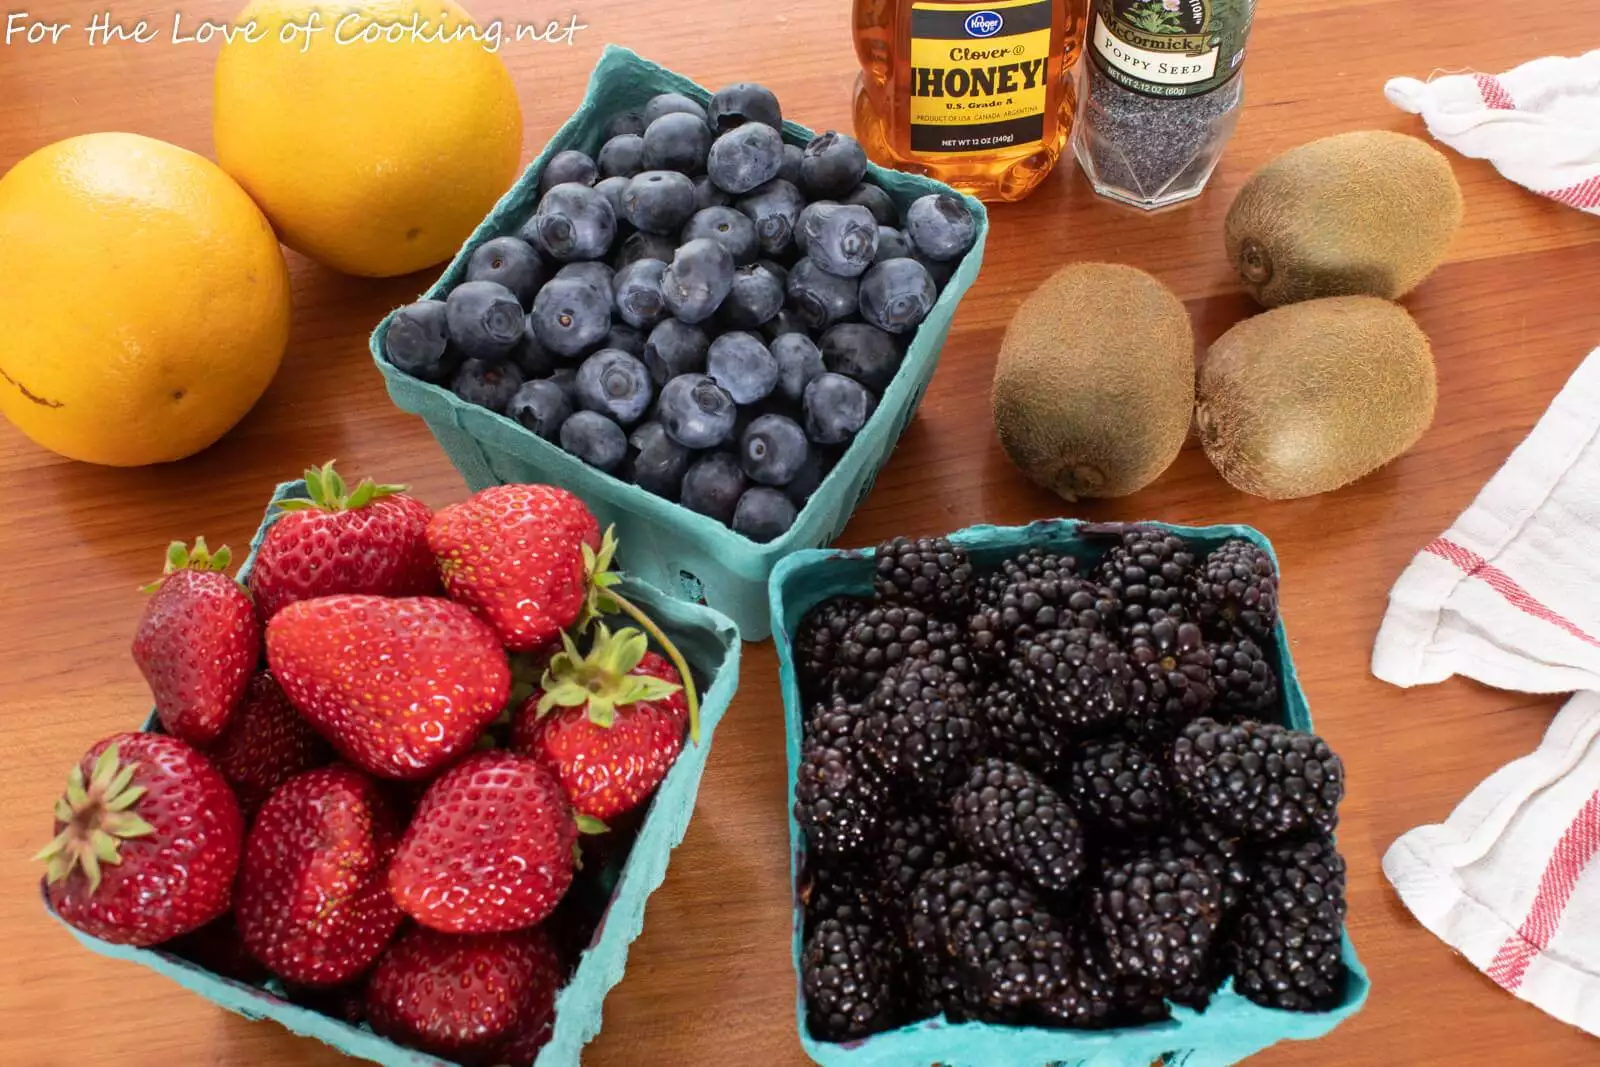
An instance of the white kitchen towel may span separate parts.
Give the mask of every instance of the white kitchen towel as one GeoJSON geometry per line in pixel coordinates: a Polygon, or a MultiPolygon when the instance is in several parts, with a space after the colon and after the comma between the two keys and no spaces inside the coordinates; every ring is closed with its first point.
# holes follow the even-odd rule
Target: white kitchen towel
{"type": "Polygon", "coordinates": [[[1409,77],[1392,78],[1385,86],[1385,95],[1396,107],[1422,116],[1431,134],[1465,156],[1489,160],[1503,176],[1541,195],[1586,212],[1600,214],[1600,54],[1599,50],[1575,58],[1553,57],[1537,59],[1499,76],[1473,73],[1441,76],[1425,82],[1409,77]]]}

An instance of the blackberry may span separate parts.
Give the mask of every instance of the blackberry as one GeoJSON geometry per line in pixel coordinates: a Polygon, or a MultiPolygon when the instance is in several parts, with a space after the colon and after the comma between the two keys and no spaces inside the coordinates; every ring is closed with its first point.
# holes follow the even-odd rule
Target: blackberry
{"type": "Polygon", "coordinates": [[[1119,541],[1108,550],[1099,567],[1099,580],[1113,600],[1120,604],[1125,625],[1130,626],[1163,618],[1185,621],[1189,616],[1188,599],[1197,562],[1196,555],[1182,538],[1155,528],[1111,526],[1083,527],[1086,535],[1113,533],[1119,541]]]}
{"type": "Polygon", "coordinates": [[[875,590],[882,601],[916,607],[930,614],[965,622],[972,606],[974,569],[964,550],[952,545],[946,538],[924,538],[915,540],[900,536],[879,545],[876,550],[875,590]]]}
{"type": "Polygon", "coordinates": [[[1272,633],[1278,617],[1278,578],[1271,556],[1263,549],[1243,539],[1231,539],[1212,551],[1195,573],[1193,599],[1197,620],[1218,638],[1238,630],[1262,640],[1272,633]]]}
{"type": "Polygon", "coordinates": [[[908,900],[905,930],[909,977],[912,983],[912,999],[917,1013],[930,1014],[943,1013],[952,1022],[965,1021],[981,1012],[981,1003],[975,989],[965,982],[950,953],[949,942],[953,920],[963,914],[973,903],[972,865],[963,863],[948,867],[933,866],[919,877],[908,900]]]}
{"type": "Polygon", "coordinates": [[[833,704],[816,709],[809,724],[795,783],[795,817],[806,833],[811,848],[823,856],[850,857],[865,855],[874,846],[881,831],[882,811],[887,802],[886,790],[877,772],[865,759],[857,732],[860,710],[836,697],[833,704]]]}
{"type": "Polygon", "coordinates": [[[1211,822],[1190,819],[1179,823],[1150,842],[1150,852],[1158,858],[1185,857],[1198,861],[1218,881],[1225,927],[1240,905],[1251,881],[1253,868],[1240,838],[1211,822]]]}
{"type": "Polygon", "coordinates": [[[1038,1004],[1032,1021],[1039,1025],[1080,1029],[1100,1029],[1141,1025],[1170,1019],[1170,1012],[1163,998],[1152,993],[1141,983],[1117,976],[1106,962],[1104,949],[1087,938],[1079,938],[1075,946],[1076,958],[1067,985],[1053,997],[1038,1004]]]}
{"type": "Polygon", "coordinates": [[[1162,742],[1169,741],[1183,726],[1208,710],[1214,699],[1211,680],[1213,662],[1198,626],[1165,618],[1150,623],[1140,623],[1130,629],[1124,644],[1130,664],[1141,684],[1135,686],[1129,717],[1130,726],[1138,734],[1162,742]]]}
{"type": "Polygon", "coordinates": [[[870,607],[870,602],[856,597],[837,596],[817,604],[806,614],[797,630],[794,642],[794,657],[802,698],[809,702],[825,699],[834,690],[838,648],[845,635],[870,607]]]}
{"type": "Polygon", "coordinates": [[[1260,716],[1277,708],[1280,689],[1275,669],[1263,647],[1249,637],[1234,635],[1225,640],[1208,644],[1207,651],[1211,662],[1210,681],[1214,693],[1213,710],[1216,714],[1260,716]]]}
{"type": "Polygon", "coordinates": [[[1054,998],[1071,980],[1072,949],[1065,929],[1010,872],[974,867],[970,870],[972,904],[950,922],[947,949],[978,1001],[980,1017],[997,1022],[1012,1022],[1022,1009],[1054,998]]]}
{"type": "Polygon", "coordinates": [[[1121,724],[1128,712],[1133,692],[1134,675],[1126,656],[1116,642],[1102,634],[1082,629],[1046,631],[1021,644],[1007,666],[1017,691],[1044,717],[1073,732],[1103,731],[1121,724]]]}
{"type": "Polygon", "coordinates": [[[957,853],[949,828],[938,815],[926,813],[915,813],[894,818],[887,824],[877,858],[878,894],[887,908],[904,916],[909,907],[910,897],[920,876],[929,869],[948,866],[955,862],[957,853]]]}
{"type": "Polygon", "coordinates": [[[1055,723],[1040,716],[1031,704],[1021,700],[1008,684],[999,681],[984,688],[975,702],[975,716],[986,741],[985,752],[1020,764],[1041,775],[1052,777],[1057,774],[1066,756],[1069,744],[1055,723]]]}
{"type": "Polygon", "coordinates": [[[826,919],[820,922],[807,940],[802,957],[802,981],[810,1030],[816,1038],[829,1041],[851,1040],[894,1027],[898,1022],[895,968],[883,932],[870,923],[826,919]]]}
{"type": "Polygon", "coordinates": [[[904,661],[886,674],[868,701],[868,718],[862,726],[863,743],[881,768],[891,777],[937,797],[963,780],[969,764],[977,757],[984,743],[974,713],[974,699],[965,680],[954,670],[923,658],[904,661]]]}
{"type": "Polygon", "coordinates": [[[1076,813],[1047,783],[1021,765],[990,758],[973,767],[966,783],[948,799],[956,837],[969,851],[1025,876],[1036,888],[1057,893],[1068,891],[1084,868],[1085,837],[1076,813]]]}
{"type": "Polygon", "coordinates": [[[861,868],[807,854],[806,859],[806,872],[801,881],[800,895],[805,921],[805,932],[809,935],[822,921],[833,919],[848,923],[866,922],[882,925],[887,917],[876,886],[864,877],[861,868]]]}
{"type": "Polygon", "coordinates": [[[1322,1011],[1336,1005],[1342,995],[1346,975],[1341,953],[1343,924],[1346,913],[1345,887],[1346,865],[1329,837],[1317,837],[1301,843],[1281,845],[1261,854],[1251,892],[1227,949],[1228,962],[1235,979],[1235,988],[1244,996],[1267,1007],[1298,1011],[1322,1011]]]}
{"type": "Polygon", "coordinates": [[[1113,975],[1144,984],[1152,994],[1162,995],[1191,988],[1206,979],[1213,940],[1222,915],[1219,885],[1202,864],[1186,857],[1161,857],[1146,855],[1108,864],[1090,899],[1090,912],[1113,975]]]}
{"type": "Polygon", "coordinates": [[[1172,753],[1173,784],[1193,811],[1252,841],[1267,841],[1307,832],[1329,834],[1337,823],[1336,808],[1343,795],[1343,764],[1322,739],[1310,733],[1248,720],[1226,726],[1206,717],[1190,723],[1174,743],[1172,753]]]}
{"type": "Polygon", "coordinates": [[[975,653],[995,659],[1003,658],[1009,650],[1045,631],[1074,628],[1111,632],[1116,629],[1116,606],[1105,591],[1076,573],[1076,559],[1032,549],[1004,563],[991,579],[987,597],[968,620],[968,639],[975,653]]]}
{"type": "Polygon", "coordinates": [[[973,672],[971,662],[960,641],[960,629],[955,623],[932,618],[917,608],[892,604],[874,606],[862,613],[841,639],[835,653],[835,677],[838,690],[856,698],[864,698],[874,691],[887,671],[904,660],[919,659],[956,670],[959,675],[970,678],[973,672]]]}
{"type": "Polygon", "coordinates": [[[1172,804],[1161,763],[1128,740],[1113,739],[1086,743],[1078,752],[1070,765],[1066,778],[1067,793],[1081,815],[1098,832],[1108,836],[1147,833],[1160,828],[1168,821],[1172,804]]]}

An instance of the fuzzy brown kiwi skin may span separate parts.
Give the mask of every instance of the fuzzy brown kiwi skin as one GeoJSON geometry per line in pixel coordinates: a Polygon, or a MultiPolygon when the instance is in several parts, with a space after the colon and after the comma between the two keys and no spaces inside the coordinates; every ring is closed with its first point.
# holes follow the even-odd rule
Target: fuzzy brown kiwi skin
{"type": "Polygon", "coordinates": [[[1328,296],[1366,294],[1394,300],[1414,288],[1440,263],[1461,221],[1462,195],[1446,158],[1434,148],[1410,136],[1384,131],[1358,131],[1324,138],[1285,152],[1256,172],[1235,197],[1225,224],[1226,251],[1246,289],[1267,308],[1328,296]]]}
{"type": "Polygon", "coordinates": [[[1436,403],[1435,371],[1428,339],[1403,308],[1371,296],[1323,298],[1273,310],[1238,323],[1213,344],[1199,370],[1196,424],[1203,449],[1223,478],[1240,491],[1271,499],[1293,499],[1334,490],[1370,474],[1412,447],[1431,424],[1436,403]]]}
{"type": "Polygon", "coordinates": [[[997,361],[992,398],[997,434],[1009,458],[1033,481],[1069,500],[1129,495],[1150,483],[1172,464],[1188,433],[1194,398],[1194,340],[1183,302],[1155,278],[1130,266],[1109,264],[1073,264],[1052,275],[1022,303],[1007,330],[997,361]]]}

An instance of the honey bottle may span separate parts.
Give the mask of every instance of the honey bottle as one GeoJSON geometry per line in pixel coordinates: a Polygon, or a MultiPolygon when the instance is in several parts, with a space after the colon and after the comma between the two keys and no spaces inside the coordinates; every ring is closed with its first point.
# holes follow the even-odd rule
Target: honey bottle
{"type": "Polygon", "coordinates": [[[927,175],[984,200],[1015,201],[1027,196],[1051,172],[1071,133],[1076,107],[1073,69],[1083,40],[1079,0],[997,0],[988,4],[963,0],[854,0],[854,40],[861,68],[854,99],[855,136],[880,165],[927,175]]]}

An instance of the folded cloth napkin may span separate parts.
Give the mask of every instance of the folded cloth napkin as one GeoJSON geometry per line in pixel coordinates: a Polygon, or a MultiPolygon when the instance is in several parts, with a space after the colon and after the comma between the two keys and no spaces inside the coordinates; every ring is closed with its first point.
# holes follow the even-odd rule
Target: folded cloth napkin
{"type": "Polygon", "coordinates": [[[1401,687],[1439,681],[1458,674],[1504,689],[1532,692],[1582,691],[1561,710],[1537,752],[1508,764],[1473,791],[1442,825],[1418,827],[1399,838],[1384,857],[1384,872],[1422,923],[1509,991],[1567,1022],[1600,1036],[1600,860],[1600,645],[1600,349],[1585,360],[1529,436],[1450,529],[1423,549],[1397,582],[1374,649],[1373,672],[1401,687]]]}
{"type": "Polygon", "coordinates": [[[1423,116],[1431,135],[1466,156],[1490,160],[1503,176],[1555,201],[1600,215],[1600,50],[1574,58],[1551,57],[1534,60],[1500,76],[1481,74],[1448,75],[1424,82],[1408,77],[1392,78],[1385,86],[1385,95],[1397,108],[1423,116]]]}

